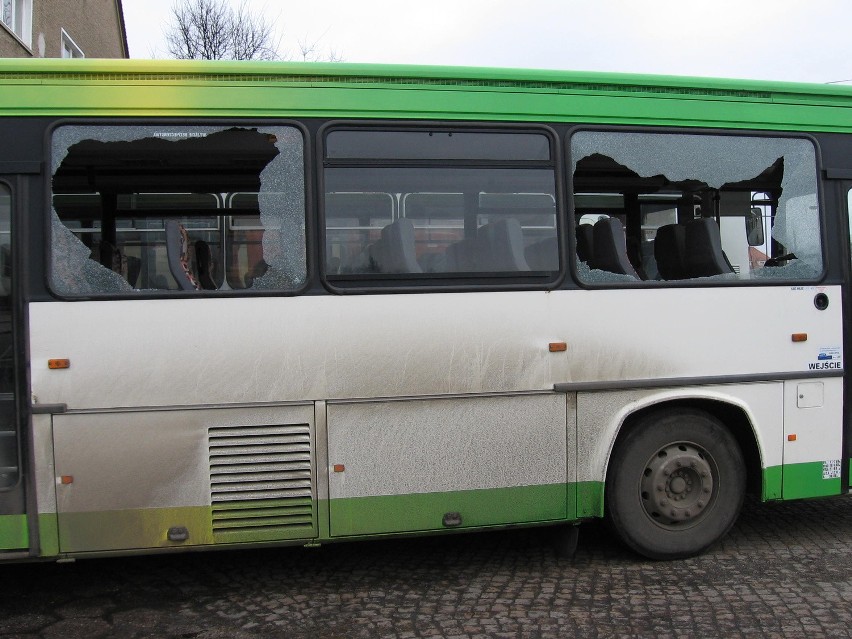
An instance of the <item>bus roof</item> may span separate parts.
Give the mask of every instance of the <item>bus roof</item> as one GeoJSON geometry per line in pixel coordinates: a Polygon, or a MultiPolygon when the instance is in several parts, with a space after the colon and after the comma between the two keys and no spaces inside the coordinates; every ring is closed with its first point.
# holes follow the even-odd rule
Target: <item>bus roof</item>
{"type": "Polygon", "coordinates": [[[535,121],[641,125],[646,124],[785,130],[852,132],[852,87],[841,85],[622,74],[569,71],[332,63],[118,60],[0,59],[0,115],[231,117],[314,117],[407,118],[442,120],[535,121]],[[274,87],[288,87],[288,92],[268,91],[274,87]]]}

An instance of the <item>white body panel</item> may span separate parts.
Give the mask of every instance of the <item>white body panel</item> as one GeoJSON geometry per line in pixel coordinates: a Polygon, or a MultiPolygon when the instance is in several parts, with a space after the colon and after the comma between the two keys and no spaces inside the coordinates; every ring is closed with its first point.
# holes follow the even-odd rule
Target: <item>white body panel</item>
{"type": "Polygon", "coordinates": [[[841,348],[840,287],[821,288],[832,302],[825,312],[813,306],[814,287],[516,292],[398,295],[330,296],[39,303],[30,305],[30,341],[33,391],[36,403],[65,403],[69,409],[94,409],[263,403],[270,402],[545,391],[560,383],[808,372],[823,348],[841,348]],[[48,370],[47,359],[70,358],[69,370],[48,370]],[[551,354],[548,343],[565,340],[568,351],[551,354]],[[792,343],[791,333],[808,333],[808,342],[792,343]]]}
{"type": "MultiPolygon", "coordinates": [[[[640,409],[673,400],[698,399],[718,401],[739,407],[744,411],[753,427],[762,458],[764,467],[780,465],[783,460],[784,386],[782,382],[769,383],[733,384],[679,388],[589,392],[578,393],[578,481],[604,481],[607,462],[620,428],[627,416],[640,409]]],[[[839,422],[832,426],[836,431],[839,422]]]]}
{"type": "Polygon", "coordinates": [[[567,483],[574,480],[574,463],[572,454],[569,475],[566,436],[566,400],[563,394],[545,394],[382,402],[367,402],[328,405],[330,465],[344,464],[346,471],[330,475],[330,499],[340,498],[437,492],[567,483]]]}
{"type": "MultiPolygon", "coordinates": [[[[327,407],[327,422],[314,439],[328,445],[327,470],[319,470],[320,499],[467,490],[604,480],[611,449],[625,416],[640,408],[671,399],[702,398],[741,406],[753,426],[764,468],[797,461],[820,461],[839,457],[841,378],[826,379],[824,420],[792,449],[784,444],[785,383],[772,378],[819,373],[820,352],[831,351],[840,366],[841,338],[840,288],[765,287],[745,288],[321,296],[36,303],[30,306],[30,340],[34,402],[67,405],[69,413],[55,417],[56,475],[76,474],[101,487],[74,496],[79,485],[58,487],[59,513],[210,504],[209,487],[205,482],[206,429],[212,420],[226,425],[291,423],[294,416],[264,414],[287,402],[305,403],[297,420],[314,422],[310,401],[327,407]],[[664,379],[667,388],[604,391],[580,389],[576,396],[553,393],[554,384],[664,379]],[[159,465],[169,472],[155,472],[147,489],[132,478],[159,465]],[[832,304],[819,312],[812,302],[817,292],[826,292],[832,304]],[[70,358],[70,369],[48,370],[49,358],[70,358]],[[768,382],[712,384],[762,374],[768,382]],[[706,383],[678,388],[677,378],[701,378],[706,383]],[[548,344],[565,341],[565,352],[550,352],[548,344]],[[793,343],[791,333],[808,333],[808,341],[793,343]],[[330,472],[333,464],[345,464],[346,473],[330,472]]],[[[42,476],[41,487],[56,479],[42,476]]],[[[326,459],[324,447],[313,459],[326,459]]]]}
{"type": "Polygon", "coordinates": [[[74,477],[73,483],[57,487],[57,511],[82,512],[211,505],[211,492],[208,433],[211,428],[303,424],[313,429],[313,410],[311,406],[283,406],[275,407],[193,410],[173,410],[142,412],[54,415],[55,468],[58,476],[66,475],[74,477]],[[92,455],[92,450],[103,450],[104,454],[92,455]]]}
{"type": "Polygon", "coordinates": [[[840,469],[843,431],[837,426],[842,423],[843,391],[842,377],[817,381],[787,381],[784,385],[784,464],[794,464],[815,461],[831,462],[833,475],[840,478],[840,469]]]}

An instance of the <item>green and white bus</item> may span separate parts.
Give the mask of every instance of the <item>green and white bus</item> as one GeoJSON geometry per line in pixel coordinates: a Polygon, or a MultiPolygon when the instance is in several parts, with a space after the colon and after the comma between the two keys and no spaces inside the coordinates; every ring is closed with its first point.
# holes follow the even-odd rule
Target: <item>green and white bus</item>
{"type": "Polygon", "coordinates": [[[843,362],[850,343],[850,212],[852,208],[852,87],[561,72],[331,64],[4,60],[0,64],[0,561],[276,545],[310,545],[395,535],[422,535],[518,526],[560,526],[567,540],[581,521],[607,516],[627,546],[651,558],[678,558],[702,552],[729,531],[747,493],[767,501],[847,495],[852,447],[850,384],[843,362]]]}

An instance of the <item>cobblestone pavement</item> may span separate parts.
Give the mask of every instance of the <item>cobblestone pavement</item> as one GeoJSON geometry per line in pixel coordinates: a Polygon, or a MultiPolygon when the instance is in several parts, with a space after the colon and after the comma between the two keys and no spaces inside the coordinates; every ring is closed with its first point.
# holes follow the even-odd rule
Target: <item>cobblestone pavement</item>
{"type": "Polygon", "coordinates": [[[428,538],[332,545],[316,549],[292,548],[80,561],[76,563],[1,566],[0,637],[89,638],[93,637],[191,639],[278,637],[294,638],[423,637],[585,637],[852,637],[852,497],[824,501],[747,505],[737,526],[726,540],[699,558],[664,563],[647,561],[622,548],[598,522],[583,527],[575,560],[556,559],[546,528],[428,538]]]}

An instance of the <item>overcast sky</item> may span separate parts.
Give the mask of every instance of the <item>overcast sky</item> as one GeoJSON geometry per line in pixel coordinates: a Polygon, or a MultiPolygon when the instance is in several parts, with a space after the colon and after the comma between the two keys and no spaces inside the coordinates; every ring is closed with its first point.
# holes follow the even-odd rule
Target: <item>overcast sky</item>
{"type": "MultiPolygon", "coordinates": [[[[281,0],[246,0],[253,11],[262,12],[277,24],[283,58],[300,59],[299,42],[315,43],[326,58],[332,51],[347,62],[512,67],[708,76],[826,83],[852,80],[852,0],[429,0],[414,2],[383,0],[312,0],[304,3],[281,0]]],[[[171,21],[171,8],[177,0],[123,0],[130,55],[134,58],[167,58],[162,34],[171,21]]]]}

